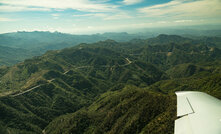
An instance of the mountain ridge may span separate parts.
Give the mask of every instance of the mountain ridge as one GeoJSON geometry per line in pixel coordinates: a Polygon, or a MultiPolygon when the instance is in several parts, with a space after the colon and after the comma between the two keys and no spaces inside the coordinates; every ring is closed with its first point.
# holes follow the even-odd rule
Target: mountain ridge
{"type": "Polygon", "coordinates": [[[173,122],[175,118],[176,109],[174,92],[187,90],[202,91],[221,99],[220,79],[221,69],[221,65],[220,61],[221,57],[220,49],[203,44],[195,44],[194,42],[184,43],[170,43],[154,45],[146,44],[142,41],[138,40],[133,40],[130,42],[119,42],[110,40],[89,44],[83,43],[73,47],[60,50],[47,51],[44,55],[28,59],[11,67],[0,67],[0,128],[10,133],[19,133],[24,134],[29,133],[38,134],[43,132],[48,133],[61,133],[61,129],[65,133],[71,132],[80,133],[90,133],[94,132],[107,133],[113,133],[117,132],[121,133],[128,132],[133,128],[133,133],[166,133],[164,132],[173,133],[173,122]],[[66,122],[59,128],[60,120],[66,122]],[[87,120],[86,124],[82,122],[85,118],[87,120]],[[82,126],[82,129],[77,127],[75,125],[82,126]],[[153,104],[150,100],[156,100],[153,104]],[[97,115],[102,115],[102,119],[97,115]],[[117,111],[111,113],[108,111],[117,111]],[[139,108],[139,112],[135,111],[139,108]],[[126,129],[118,129],[123,127],[126,129]],[[74,122],[74,125],[69,122],[74,122]],[[134,108],[132,104],[136,105],[134,108]]]}

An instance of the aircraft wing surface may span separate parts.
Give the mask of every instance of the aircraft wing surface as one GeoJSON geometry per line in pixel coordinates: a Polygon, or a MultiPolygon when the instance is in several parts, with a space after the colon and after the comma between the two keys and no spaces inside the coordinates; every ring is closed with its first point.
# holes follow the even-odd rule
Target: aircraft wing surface
{"type": "Polygon", "coordinates": [[[221,100],[218,99],[207,94],[202,92],[188,91],[182,91],[180,92],[176,92],[177,98],[177,116],[179,117],[175,122],[175,126],[174,133],[177,134],[221,134],[221,100]]]}

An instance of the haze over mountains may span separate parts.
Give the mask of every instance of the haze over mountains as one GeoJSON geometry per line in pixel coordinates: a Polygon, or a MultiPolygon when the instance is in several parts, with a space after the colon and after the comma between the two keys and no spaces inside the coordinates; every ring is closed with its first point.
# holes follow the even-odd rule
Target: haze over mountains
{"type": "Polygon", "coordinates": [[[12,65],[15,63],[22,61],[27,58],[30,58],[34,56],[38,56],[43,54],[48,50],[53,50],[62,49],[62,48],[74,46],[80,43],[91,43],[103,40],[112,39],[120,41],[127,41],[131,40],[135,38],[142,39],[147,37],[145,37],[141,35],[139,35],[123,33],[110,33],[91,35],[77,35],[65,34],[57,32],[53,33],[47,32],[40,32],[37,31],[33,32],[21,32],[2,34],[0,36],[0,42],[1,50],[5,53],[1,53],[0,56],[1,62],[0,60],[0,65],[12,65]],[[20,55],[18,57],[18,51],[20,55]]]}
{"type": "MultiPolygon", "coordinates": [[[[0,65],[12,65],[19,62],[23,61],[25,59],[30,58],[34,56],[39,56],[43,54],[49,50],[56,50],[77,45],[81,43],[93,43],[110,39],[120,42],[126,42],[135,39],[145,39],[152,38],[157,36],[161,33],[174,34],[184,35],[189,39],[181,39],[180,42],[184,40],[188,40],[191,38],[193,38],[199,42],[205,42],[212,45],[216,44],[221,41],[220,37],[221,33],[220,30],[199,30],[197,32],[193,30],[187,30],[179,29],[181,30],[169,29],[154,29],[152,32],[150,28],[150,32],[131,34],[125,33],[127,32],[121,33],[106,33],[102,34],[82,35],[77,35],[67,34],[56,32],[53,33],[49,32],[42,32],[38,31],[30,32],[18,32],[12,33],[0,34],[0,45],[1,49],[0,58],[0,65]],[[205,36],[199,36],[198,32],[199,32],[205,36]]],[[[160,42],[167,43],[171,41],[166,38],[161,37],[160,42]]]]}
{"type": "Polygon", "coordinates": [[[5,62],[1,62],[2,65],[13,65],[9,67],[5,66],[0,66],[0,133],[21,134],[42,134],[97,133],[107,133],[111,134],[118,133],[163,134],[167,133],[172,134],[176,115],[176,98],[173,92],[189,90],[202,91],[221,99],[221,42],[220,37],[195,37],[189,38],[176,35],[168,35],[162,34],[156,37],[149,38],[142,36],[132,35],[124,33],[118,34],[113,33],[98,35],[81,36],[57,33],[41,32],[21,32],[17,33],[5,34],[0,36],[2,44],[8,44],[1,48],[9,51],[2,51],[10,55],[18,53],[17,57],[17,61],[10,61],[13,57],[6,56],[2,58],[5,62]],[[34,51],[36,55],[45,54],[21,61],[32,55],[34,51]],[[111,37],[119,41],[107,39],[111,37]],[[85,43],[78,44],[83,39],[85,43]],[[50,51],[52,48],[57,50],[50,51]],[[19,61],[23,62],[13,64],[19,61]]]}

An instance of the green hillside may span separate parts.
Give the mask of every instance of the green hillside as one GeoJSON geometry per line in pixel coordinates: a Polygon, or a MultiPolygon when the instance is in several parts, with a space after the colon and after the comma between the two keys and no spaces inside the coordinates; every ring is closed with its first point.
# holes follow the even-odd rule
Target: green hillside
{"type": "MultiPolygon", "coordinates": [[[[0,34],[0,66],[4,65],[9,66],[13,65],[31,57],[38,56],[42,55],[49,50],[57,50],[69,47],[75,46],[81,43],[93,43],[102,45],[105,44],[105,48],[109,44],[109,48],[111,47],[125,52],[131,52],[135,49],[139,48],[144,45],[152,46],[159,45],[157,46],[163,45],[167,45],[171,43],[180,44],[178,45],[187,44],[203,44],[210,47],[215,47],[220,48],[221,42],[221,37],[206,37],[202,36],[196,38],[195,36],[190,36],[189,38],[183,37],[176,35],[168,35],[162,34],[158,36],[158,34],[142,33],[137,34],[119,33],[110,33],[87,35],[77,35],[67,34],[56,32],[50,33],[52,32],[42,32],[38,31],[30,32],[26,32],[22,32],[8,33],[4,34],[0,34]],[[111,42],[115,42],[115,40],[122,43],[115,43],[118,47],[111,46],[111,42]],[[109,43],[106,41],[102,43],[104,40],[109,40],[109,43]],[[154,36],[158,37],[150,38],[154,36]],[[95,43],[99,41],[101,43],[95,43]]],[[[136,51],[137,52],[140,50],[136,51]]]]}
{"type": "Polygon", "coordinates": [[[155,134],[173,133],[173,126],[176,115],[176,98],[173,92],[190,90],[202,91],[221,99],[221,61],[221,50],[215,46],[209,45],[192,40],[183,42],[186,38],[175,36],[160,35],[154,39],[150,39],[160,43],[160,44],[151,43],[146,40],[135,39],[128,42],[117,42],[113,40],[108,40],[90,44],[83,43],[73,47],[60,50],[48,51],[43,55],[29,59],[10,67],[4,66],[0,67],[0,126],[2,133],[20,134],[61,133],[129,133],[155,134]],[[167,37],[169,41],[161,44],[167,37]]]}
{"type": "Polygon", "coordinates": [[[28,58],[31,58],[34,54],[35,56],[35,52],[32,52],[28,50],[19,48],[13,48],[4,46],[0,46],[0,66],[10,66],[17,63],[22,61],[28,58]]]}
{"type": "Polygon", "coordinates": [[[138,88],[134,86],[126,86],[126,87],[117,91],[108,92],[101,95],[93,104],[88,107],[82,109],[72,114],[65,115],[55,119],[46,127],[45,131],[46,133],[57,134],[63,133],[64,134],[76,133],[77,134],[88,133],[104,134],[102,133],[115,134],[117,133],[122,134],[126,133],[129,134],[143,133],[158,134],[164,134],[166,131],[168,134],[172,134],[174,125],[173,124],[176,115],[175,102],[175,96],[168,96],[157,93],[146,91],[148,90],[138,88]]]}

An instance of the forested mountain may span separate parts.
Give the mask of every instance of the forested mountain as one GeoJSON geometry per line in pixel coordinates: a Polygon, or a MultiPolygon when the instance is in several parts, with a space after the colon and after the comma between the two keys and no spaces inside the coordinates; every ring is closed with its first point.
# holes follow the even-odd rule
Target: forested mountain
{"type": "Polygon", "coordinates": [[[102,34],[86,35],[77,35],[67,34],[56,32],[53,33],[49,32],[42,32],[36,31],[34,32],[18,32],[12,33],[0,34],[0,47],[1,45],[0,52],[1,50],[0,57],[0,65],[12,65],[34,56],[38,56],[43,54],[48,50],[56,50],[68,47],[74,46],[80,43],[91,43],[95,42],[109,39],[113,39],[117,41],[128,41],[134,39],[134,38],[139,39],[144,39],[148,37],[149,36],[144,36],[139,34],[117,33],[106,33],[102,34]],[[12,53],[15,52],[14,56],[10,53],[12,53]],[[3,48],[3,47],[7,47],[8,48],[3,48]]]}
{"type": "Polygon", "coordinates": [[[98,134],[109,133],[125,133],[129,134],[142,133],[173,133],[173,124],[175,117],[176,110],[175,107],[176,102],[173,96],[168,96],[161,94],[147,91],[146,89],[141,89],[134,86],[127,86],[121,90],[115,91],[111,91],[103,94],[92,104],[88,107],[80,110],[74,113],[65,115],[58,118],[53,121],[46,127],[45,132],[48,133],[58,134],[62,132],[66,134],[75,133],[94,133],[98,134]]]}
{"type": "Polygon", "coordinates": [[[8,66],[22,61],[27,58],[31,58],[34,54],[35,56],[35,53],[27,50],[26,49],[18,48],[12,48],[4,46],[0,46],[0,66],[4,65],[8,66]]]}
{"type": "Polygon", "coordinates": [[[42,133],[63,134],[76,133],[107,133],[111,134],[118,133],[125,133],[158,134],[173,133],[174,121],[176,117],[176,99],[174,91],[194,90],[206,92],[221,99],[221,50],[216,46],[218,41],[216,39],[216,45],[212,45],[206,42],[201,42],[200,39],[191,39],[178,36],[159,35],[158,37],[149,39],[135,39],[128,42],[119,42],[112,40],[101,41],[90,44],[83,43],[72,47],[60,50],[48,51],[44,55],[28,59],[11,67],[0,67],[0,128],[2,133],[37,134],[42,133]]]}
{"type": "Polygon", "coordinates": [[[152,34],[148,33],[144,34],[138,33],[139,34],[117,33],[106,33],[102,34],[84,35],[77,35],[67,34],[56,32],[53,33],[49,32],[42,32],[37,31],[33,32],[20,32],[1,34],[0,35],[0,65],[5,65],[10,66],[29,58],[36,56],[40,56],[49,50],[57,50],[69,47],[72,47],[81,43],[93,43],[110,39],[119,42],[128,42],[136,44],[139,42],[144,44],[155,45],[162,45],[171,43],[184,44],[182,43],[199,44],[203,44],[212,47],[216,47],[221,48],[221,37],[195,37],[190,36],[190,38],[186,38],[176,35],[168,35],[162,34],[156,37],[155,36],[159,34],[152,34]]]}
{"type": "Polygon", "coordinates": [[[67,34],[56,32],[53,33],[49,32],[43,32],[37,31],[31,32],[27,32],[23,31],[25,32],[20,32],[1,34],[0,37],[0,44],[4,46],[12,47],[35,50],[41,50],[45,51],[50,50],[59,49],[76,45],[80,43],[91,43],[104,40],[111,39],[122,42],[131,40],[135,38],[138,39],[145,39],[149,37],[147,36],[143,36],[138,34],[118,33],[106,33],[102,34],[84,35],[77,35],[67,34]]]}

